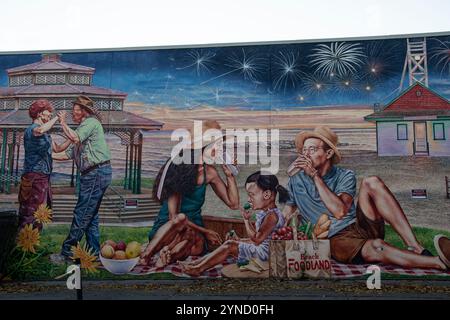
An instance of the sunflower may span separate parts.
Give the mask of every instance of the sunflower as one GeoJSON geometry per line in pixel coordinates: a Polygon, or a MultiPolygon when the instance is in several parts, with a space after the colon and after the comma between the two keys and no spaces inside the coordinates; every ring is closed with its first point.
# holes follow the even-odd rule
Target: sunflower
{"type": "Polygon", "coordinates": [[[99,266],[99,262],[96,261],[97,257],[93,254],[92,249],[88,249],[86,243],[82,246],[78,243],[76,247],[72,245],[72,254],[73,254],[72,258],[73,260],[80,259],[81,264],[81,268],[85,269],[89,272],[98,272],[97,267],[99,266]]]}
{"type": "Polygon", "coordinates": [[[41,204],[37,209],[34,214],[34,216],[36,220],[38,223],[47,224],[52,222],[52,210],[44,204],[41,204]]]}
{"type": "Polygon", "coordinates": [[[22,251],[36,253],[35,248],[36,245],[37,247],[40,243],[40,237],[39,230],[36,228],[33,229],[33,227],[31,224],[27,224],[25,227],[20,230],[17,240],[17,245],[22,251]]]}

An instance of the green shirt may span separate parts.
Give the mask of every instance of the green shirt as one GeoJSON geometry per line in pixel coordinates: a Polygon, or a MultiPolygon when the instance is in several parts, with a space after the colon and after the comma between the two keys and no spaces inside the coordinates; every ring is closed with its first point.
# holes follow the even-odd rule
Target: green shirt
{"type": "Polygon", "coordinates": [[[95,165],[110,160],[111,156],[110,150],[106,142],[102,125],[95,117],[89,117],[84,120],[75,131],[79,137],[80,143],[75,145],[73,144],[65,151],[68,157],[75,160],[77,167],[82,171],[95,165]]]}

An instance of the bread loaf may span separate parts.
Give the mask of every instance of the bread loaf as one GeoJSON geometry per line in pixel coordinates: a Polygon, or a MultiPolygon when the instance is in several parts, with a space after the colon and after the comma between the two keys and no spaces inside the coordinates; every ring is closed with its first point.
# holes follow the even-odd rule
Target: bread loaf
{"type": "Polygon", "coordinates": [[[328,235],[328,230],[331,224],[331,220],[329,218],[327,214],[322,214],[317,221],[313,231],[313,232],[317,239],[318,238],[324,234],[326,231],[327,233],[325,237],[328,235]]]}

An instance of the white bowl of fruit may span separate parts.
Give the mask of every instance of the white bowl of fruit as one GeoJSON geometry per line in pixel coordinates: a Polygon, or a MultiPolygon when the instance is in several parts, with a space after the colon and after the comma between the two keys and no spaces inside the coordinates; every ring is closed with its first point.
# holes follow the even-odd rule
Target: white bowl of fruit
{"type": "Polygon", "coordinates": [[[134,241],[130,242],[127,244],[122,241],[117,242],[117,243],[112,240],[107,240],[101,245],[100,260],[101,262],[105,268],[105,269],[114,274],[124,274],[128,273],[136,266],[139,261],[141,250],[141,246],[138,242],[134,241]]]}

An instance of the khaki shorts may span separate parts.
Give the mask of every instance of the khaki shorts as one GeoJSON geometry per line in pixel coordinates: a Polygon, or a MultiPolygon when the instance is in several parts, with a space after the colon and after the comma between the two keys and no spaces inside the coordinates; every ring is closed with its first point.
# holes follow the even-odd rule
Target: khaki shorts
{"type": "Polygon", "coordinates": [[[342,230],[332,237],[330,239],[331,254],[332,258],[339,262],[349,264],[360,264],[365,263],[360,251],[368,239],[384,239],[385,235],[385,227],[384,220],[374,221],[366,217],[358,204],[356,211],[356,222],[342,230]]]}

